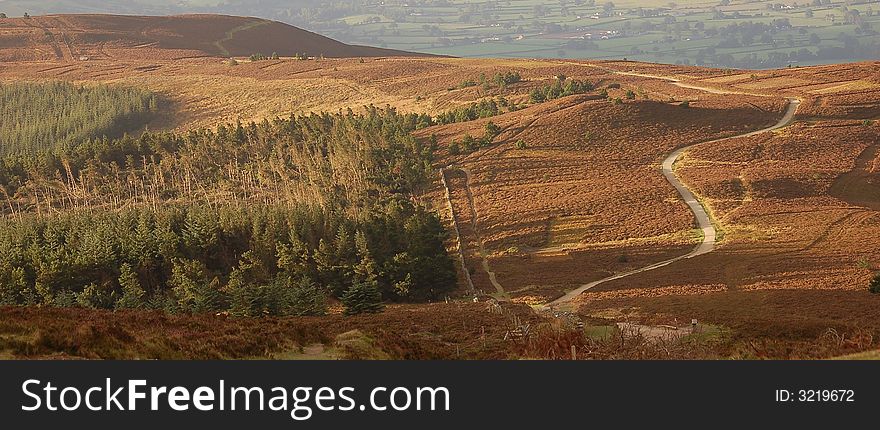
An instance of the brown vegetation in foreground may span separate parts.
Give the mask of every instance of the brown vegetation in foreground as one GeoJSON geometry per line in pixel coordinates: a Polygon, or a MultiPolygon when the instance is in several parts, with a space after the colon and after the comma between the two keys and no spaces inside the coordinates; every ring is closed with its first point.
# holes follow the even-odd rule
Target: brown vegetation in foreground
{"type": "Polygon", "coordinates": [[[385,358],[408,359],[499,359],[515,357],[517,345],[502,338],[510,326],[510,315],[518,314],[523,321],[529,321],[531,312],[523,306],[515,307],[506,315],[487,312],[484,304],[453,303],[449,304],[399,305],[391,306],[381,314],[353,316],[337,314],[319,317],[261,318],[238,318],[222,315],[170,315],[159,312],[135,311],[102,311],[72,308],[0,308],[0,355],[11,358],[173,359],[302,358],[303,349],[315,344],[337,349],[336,358],[363,358],[336,342],[337,336],[358,329],[366,339],[369,349],[384,353],[385,358]]]}
{"type": "MultiPolygon", "coordinates": [[[[824,326],[829,320],[801,319],[782,330],[771,324],[755,331],[751,311],[742,319],[749,322],[730,331],[709,326],[696,333],[658,337],[635,330],[615,328],[612,319],[585,317],[586,331],[572,325],[570,318],[536,314],[523,305],[503,305],[499,313],[485,303],[440,304],[391,306],[384,313],[354,316],[236,318],[224,315],[173,315],[143,311],[106,311],[70,308],[0,308],[0,357],[10,359],[513,359],[519,358],[569,360],[574,349],[576,360],[615,359],[826,358],[874,349],[875,328],[853,328],[849,323],[824,326]],[[529,333],[524,336],[514,335],[516,327],[526,327],[529,333]]],[[[799,299],[792,296],[788,305],[782,300],[777,306],[798,305],[799,299]]],[[[656,311],[661,315],[669,305],[664,303],[656,311]]],[[[716,304],[708,303],[699,306],[710,308],[716,304]]],[[[658,316],[655,321],[667,321],[658,316]]]]}

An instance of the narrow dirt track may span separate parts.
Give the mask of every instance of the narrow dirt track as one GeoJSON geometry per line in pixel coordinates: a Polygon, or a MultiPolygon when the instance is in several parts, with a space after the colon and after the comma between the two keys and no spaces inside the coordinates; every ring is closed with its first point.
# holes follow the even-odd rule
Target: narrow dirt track
{"type": "MultiPolygon", "coordinates": [[[[618,274],[585,284],[567,293],[561,297],[545,305],[550,308],[566,304],[584,292],[600,284],[660,268],[671,264],[677,261],[708,253],[714,250],[717,232],[710,217],[696,197],[676,176],[673,169],[674,164],[683,153],[697,145],[717,142],[734,138],[747,137],[774,130],[784,127],[791,123],[796,113],[801,100],[794,98],[790,98],[785,114],[778,122],[771,126],[760,130],[705,142],[701,142],[679,148],[668,155],[662,163],[662,173],[675,188],[694,214],[697,220],[698,225],[703,234],[703,239],[697,247],[687,254],[659,262],[634,270],[618,274]]],[[[657,78],[671,81],[678,85],[693,89],[701,90],[717,94],[720,90],[712,88],[703,88],[695,85],[681,84],[674,78],[643,75],[638,76],[657,78]]],[[[635,74],[622,72],[615,73],[636,75],[635,74]]]]}
{"type": "MultiPolygon", "coordinates": [[[[787,109],[782,118],[773,125],[759,130],[718,139],[696,143],[679,148],[669,154],[661,164],[663,175],[673,186],[694,214],[703,235],[701,243],[689,253],[626,272],[621,273],[582,285],[559,298],[543,306],[545,308],[553,308],[570,302],[585,291],[603,283],[660,268],[681,260],[690,258],[714,251],[717,232],[709,215],[696,197],[677,177],[674,172],[674,165],[681,155],[694,146],[704,144],[713,143],[735,138],[748,137],[775,130],[786,126],[792,122],[801,100],[789,97],[787,109]]],[[[618,71],[591,64],[567,63],[602,69],[610,73],[664,80],[684,88],[702,91],[713,94],[740,94],[766,97],[770,95],[718,89],[680,82],[678,78],[618,71]]],[[[501,300],[507,299],[507,293],[497,280],[496,274],[490,268],[487,255],[481,239],[478,237],[483,269],[489,276],[490,280],[501,300]]],[[[466,169],[460,168],[466,175],[466,188],[475,232],[477,231],[476,216],[473,198],[469,185],[470,181],[470,172],[466,169]]],[[[462,253],[461,257],[463,269],[468,270],[464,265],[464,257],[462,253]]],[[[448,197],[449,189],[444,180],[444,186],[448,197]]],[[[453,215],[453,224],[458,222],[453,215]]],[[[450,199],[449,204],[452,211],[452,203],[450,199]]]]}

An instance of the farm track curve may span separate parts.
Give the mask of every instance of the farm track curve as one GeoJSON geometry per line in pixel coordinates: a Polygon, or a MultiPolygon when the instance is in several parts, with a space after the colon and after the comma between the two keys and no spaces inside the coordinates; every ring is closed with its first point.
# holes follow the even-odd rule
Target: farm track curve
{"type": "MultiPolygon", "coordinates": [[[[796,98],[788,98],[788,105],[782,118],[773,125],[762,129],[729,137],[691,144],[677,149],[670,153],[662,163],[662,171],[667,180],[675,187],[681,197],[689,207],[693,213],[703,234],[703,238],[700,244],[689,253],[626,272],[617,274],[585,284],[548,303],[544,306],[553,308],[570,302],[584,292],[601,284],[667,266],[675,262],[714,251],[717,232],[710,216],[691,190],[678,179],[674,172],[674,165],[678,158],[688,150],[697,145],[713,143],[736,138],[748,137],[775,130],[789,125],[794,119],[798,107],[801,101],[796,98]]],[[[715,94],[724,93],[722,90],[681,83],[675,78],[612,71],[614,73],[661,79],[673,82],[676,85],[691,89],[701,90],[715,94]]],[[[732,91],[729,93],[742,94],[732,91]]]]}
{"type": "MultiPolygon", "coordinates": [[[[667,266],[675,262],[708,253],[714,251],[717,232],[711,217],[690,189],[679,180],[674,172],[674,164],[685,152],[697,145],[718,142],[736,138],[748,137],[783,128],[793,121],[801,100],[797,98],[788,97],[788,105],[782,118],[772,125],[758,130],[713,140],[698,142],[678,148],[666,156],[661,164],[663,175],[677,191],[693,213],[703,236],[702,241],[689,253],[585,284],[544,305],[543,308],[551,308],[568,303],[584,292],[600,284],[667,266]]],[[[737,94],[767,97],[770,95],[719,89],[681,82],[678,78],[618,71],[591,64],[571,63],[584,66],[598,68],[613,74],[635,76],[668,81],[679,87],[701,91],[713,94],[737,94]]],[[[495,272],[491,270],[482,240],[478,237],[479,250],[482,257],[482,265],[497,293],[506,299],[507,293],[498,281],[495,272]]],[[[475,232],[477,220],[472,193],[469,186],[471,177],[470,172],[464,168],[458,168],[465,173],[465,190],[467,194],[475,232]]],[[[453,223],[457,222],[453,217],[453,223]]]]}

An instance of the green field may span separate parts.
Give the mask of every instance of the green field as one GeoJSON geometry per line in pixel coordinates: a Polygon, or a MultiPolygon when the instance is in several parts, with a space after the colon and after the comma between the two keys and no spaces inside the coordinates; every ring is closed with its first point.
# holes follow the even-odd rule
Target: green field
{"type": "Polygon", "coordinates": [[[370,14],[354,13],[322,22],[295,22],[346,42],[456,56],[493,57],[629,59],[653,62],[751,68],[783,67],[788,65],[831,63],[877,58],[880,36],[874,29],[880,19],[880,9],[875,13],[871,2],[834,1],[796,2],[734,0],[723,6],[714,1],[667,2],[653,0],[608,2],[576,1],[542,2],[534,0],[511,0],[496,2],[450,1],[416,3],[390,2],[370,8],[370,14]]]}
{"type": "Polygon", "coordinates": [[[548,3],[531,0],[511,0],[499,2],[439,2],[408,7],[387,3],[366,19],[343,19],[316,25],[324,33],[351,43],[371,44],[391,48],[457,56],[496,57],[630,59],[653,62],[751,68],[783,67],[788,65],[830,63],[877,58],[880,36],[874,29],[880,19],[880,8],[876,14],[870,2],[819,1],[815,4],[771,1],[732,1],[721,7],[720,2],[692,1],[675,3],[662,1],[621,1],[612,3],[585,1],[563,1],[548,3]]]}

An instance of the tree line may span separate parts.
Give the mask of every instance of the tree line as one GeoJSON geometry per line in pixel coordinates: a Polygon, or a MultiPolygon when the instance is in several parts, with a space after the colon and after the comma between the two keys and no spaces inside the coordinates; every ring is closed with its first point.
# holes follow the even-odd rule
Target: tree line
{"type": "MultiPolygon", "coordinates": [[[[434,118],[431,124],[446,124],[470,121],[495,116],[505,112],[511,112],[524,108],[502,96],[494,98],[486,98],[457,108],[442,112],[434,118]]],[[[560,75],[553,82],[535,87],[529,92],[529,101],[535,104],[571,95],[587,93],[595,89],[595,84],[589,81],[573,79],[560,75]]],[[[503,80],[505,75],[498,74],[503,80]]],[[[517,83],[519,75],[515,74],[517,83]]]]}
{"type": "Polygon", "coordinates": [[[33,156],[11,155],[0,159],[0,206],[8,213],[44,213],[93,207],[120,208],[135,204],[146,204],[155,208],[165,203],[198,201],[210,203],[241,201],[263,204],[294,205],[304,203],[354,214],[391,195],[400,194],[416,199],[431,180],[433,155],[437,142],[415,139],[410,132],[431,123],[430,116],[398,113],[392,108],[382,109],[370,106],[360,115],[351,111],[294,116],[256,123],[222,125],[214,129],[193,130],[187,133],[143,133],[140,137],[104,138],[88,140],[76,146],[46,151],[33,156]]]}
{"type": "Polygon", "coordinates": [[[239,316],[280,315],[317,315],[325,313],[327,296],[339,297],[351,313],[380,310],[382,301],[421,301],[441,298],[455,286],[455,269],[444,247],[445,230],[435,214],[404,199],[394,199],[373,207],[369,213],[356,218],[306,205],[295,207],[228,205],[220,208],[200,205],[132,209],[121,211],[70,212],[50,217],[30,216],[0,223],[0,305],[35,305],[157,309],[173,312],[205,312],[226,311],[239,316]]]}
{"type": "Polygon", "coordinates": [[[529,94],[531,103],[540,103],[551,100],[572,95],[586,93],[591,91],[596,87],[593,83],[585,80],[569,79],[563,75],[559,75],[554,82],[533,89],[529,94]]]}
{"type": "Polygon", "coordinates": [[[237,315],[298,315],[323,313],[327,296],[341,299],[350,313],[380,310],[382,301],[421,301],[441,298],[455,286],[455,268],[444,247],[445,231],[437,215],[421,203],[421,195],[432,179],[436,140],[415,138],[411,132],[432,123],[431,117],[369,106],[359,115],[352,111],[304,115],[246,124],[238,123],[184,133],[143,133],[140,137],[96,138],[71,146],[57,146],[34,155],[10,154],[0,159],[0,180],[5,218],[0,225],[0,304],[164,309],[173,312],[227,311],[237,315]]]}
{"type": "Polygon", "coordinates": [[[16,83],[0,84],[0,155],[18,154],[29,156],[47,150],[63,150],[95,136],[106,136],[116,137],[142,126],[157,112],[158,98],[153,94],[143,89],[106,85],[84,86],[63,82],[45,83],[16,83]]]}

